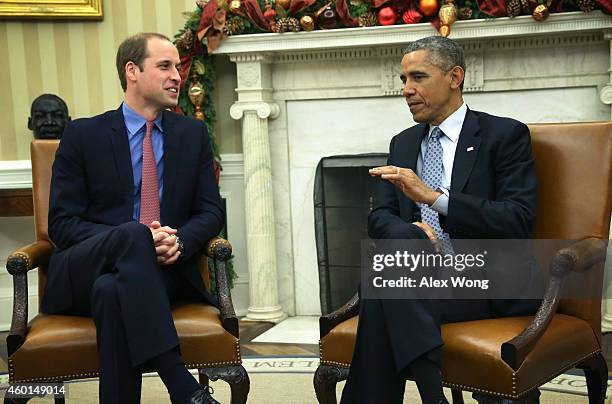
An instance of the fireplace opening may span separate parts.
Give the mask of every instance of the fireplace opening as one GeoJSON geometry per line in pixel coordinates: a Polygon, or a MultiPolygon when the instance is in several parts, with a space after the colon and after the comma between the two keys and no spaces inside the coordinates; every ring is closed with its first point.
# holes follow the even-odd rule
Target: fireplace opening
{"type": "Polygon", "coordinates": [[[357,290],[360,279],[361,240],[367,239],[367,218],[376,201],[376,193],[380,179],[370,176],[367,171],[373,167],[386,165],[387,153],[370,153],[366,154],[330,156],[322,158],[316,168],[314,189],[315,231],[319,277],[321,310],[323,314],[327,314],[342,306],[357,290]]]}

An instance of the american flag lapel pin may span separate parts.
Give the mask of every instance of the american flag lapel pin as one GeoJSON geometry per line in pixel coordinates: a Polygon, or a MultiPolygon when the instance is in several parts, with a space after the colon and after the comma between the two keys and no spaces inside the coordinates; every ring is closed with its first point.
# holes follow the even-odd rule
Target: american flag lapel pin
{"type": "Polygon", "coordinates": [[[474,148],[475,147],[471,146],[467,148],[467,152],[470,152],[474,150],[474,148]]]}

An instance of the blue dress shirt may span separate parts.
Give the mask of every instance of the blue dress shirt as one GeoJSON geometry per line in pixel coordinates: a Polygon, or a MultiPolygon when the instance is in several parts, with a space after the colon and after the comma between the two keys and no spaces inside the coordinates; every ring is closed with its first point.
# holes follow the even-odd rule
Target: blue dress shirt
{"type": "MultiPolygon", "coordinates": [[[[133,204],[133,219],[139,222],[140,212],[140,203],[142,172],[142,154],[143,142],[146,132],[146,119],[141,116],[133,110],[124,102],[122,108],[129,144],[134,181],[133,204]]],[[[152,132],[152,145],[156,161],[160,202],[160,210],[163,191],[163,174],[164,170],[163,157],[164,152],[163,147],[164,143],[162,123],[162,115],[160,114],[158,118],[154,120],[154,124],[152,132]]]]}

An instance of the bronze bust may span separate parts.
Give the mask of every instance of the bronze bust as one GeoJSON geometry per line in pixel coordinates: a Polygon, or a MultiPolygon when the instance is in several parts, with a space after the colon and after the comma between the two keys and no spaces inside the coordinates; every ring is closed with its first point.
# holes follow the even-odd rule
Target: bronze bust
{"type": "Polygon", "coordinates": [[[66,103],[59,97],[53,94],[42,94],[33,101],[31,107],[31,115],[28,119],[28,128],[33,131],[34,138],[39,139],[58,139],[62,136],[66,123],[71,120],[66,103]]]}

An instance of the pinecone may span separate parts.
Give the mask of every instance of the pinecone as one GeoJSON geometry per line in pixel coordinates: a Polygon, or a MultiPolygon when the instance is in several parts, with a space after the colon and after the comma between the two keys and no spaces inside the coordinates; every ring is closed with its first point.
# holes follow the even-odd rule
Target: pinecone
{"type": "Polygon", "coordinates": [[[239,35],[243,33],[245,29],[245,27],[244,23],[241,18],[237,17],[231,17],[226,23],[224,29],[227,35],[239,35]]]}
{"type": "Polygon", "coordinates": [[[286,17],[286,31],[299,32],[301,28],[300,23],[298,19],[292,17],[288,17],[287,19],[286,17]]]}
{"type": "Polygon", "coordinates": [[[274,28],[274,32],[278,33],[282,33],[287,31],[287,21],[286,23],[287,18],[278,18],[276,21],[274,28]]]}
{"type": "Polygon", "coordinates": [[[188,51],[191,49],[193,42],[193,31],[189,30],[186,30],[180,37],[175,40],[175,44],[177,48],[184,51],[188,51]]]}
{"type": "Polygon", "coordinates": [[[471,19],[473,14],[473,10],[471,8],[467,7],[463,7],[458,10],[458,18],[461,20],[467,20],[471,19]]]}
{"type": "Polygon", "coordinates": [[[508,0],[506,4],[507,11],[508,17],[513,18],[519,16],[521,13],[523,8],[520,0],[508,0]]]}
{"type": "Polygon", "coordinates": [[[276,20],[275,32],[279,33],[288,32],[299,32],[301,28],[300,23],[296,18],[290,17],[283,17],[276,20]]]}
{"type": "Polygon", "coordinates": [[[586,13],[592,11],[595,7],[595,1],[593,0],[578,0],[577,4],[580,9],[581,10],[586,13]]]}
{"type": "Polygon", "coordinates": [[[377,18],[375,14],[371,12],[366,12],[361,16],[359,18],[359,26],[362,27],[367,27],[376,26],[378,22],[377,18]]]}
{"type": "Polygon", "coordinates": [[[525,14],[531,14],[532,12],[532,7],[530,4],[530,0],[520,0],[520,1],[522,8],[522,13],[525,14]]]}

